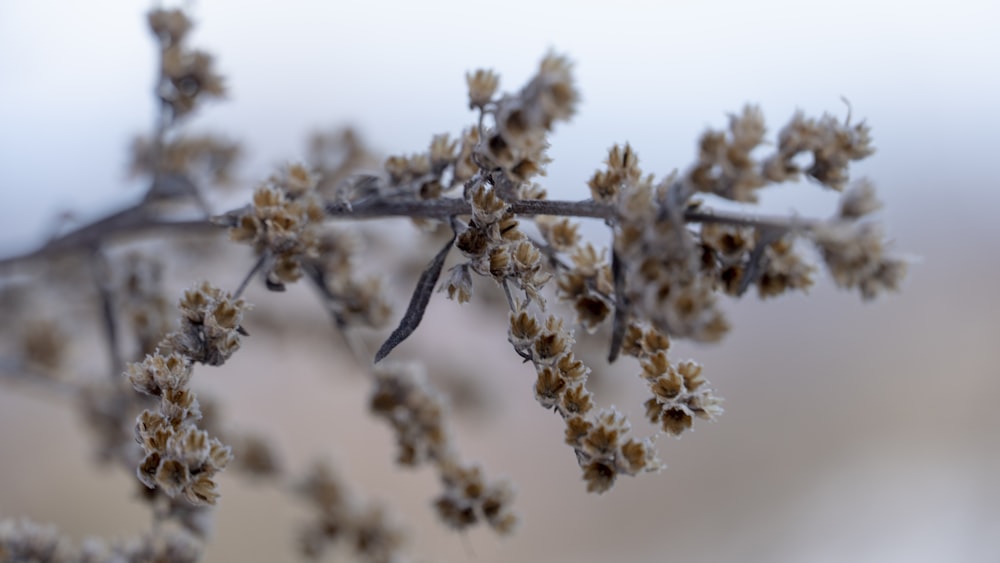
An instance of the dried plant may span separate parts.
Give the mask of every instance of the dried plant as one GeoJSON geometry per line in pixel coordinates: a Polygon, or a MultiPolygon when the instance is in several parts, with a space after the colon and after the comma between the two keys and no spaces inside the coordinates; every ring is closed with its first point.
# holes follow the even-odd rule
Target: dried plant
{"type": "MultiPolygon", "coordinates": [[[[882,230],[870,217],[880,206],[870,181],[849,179],[849,165],[874,153],[868,124],[826,115],[814,119],[797,112],[769,141],[763,115],[754,105],[730,115],[727,127],[702,133],[694,160],[683,169],[654,174],[641,169],[637,151],[628,144],[614,144],[588,183],[591,197],[577,201],[548,200],[543,184],[550,134],[575,114],[579,97],[568,57],[549,52],[524,86],[502,93],[498,74],[481,68],[466,75],[473,124],[456,135],[434,135],[425,151],[386,158],[379,173],[363,171],[374,159],[353,130],[312,137],[309,161],[288,164],[255,187],[246,206],[220,213],[211,211],[209,186],[231,182],[240,146],[218,135],[186,135],[184,121],[226,90],[211,56],[189,46],[190,19],[180,10],[154,9],[147,20],[160,49],[155,128],[133,143],[132,172],[150,179],[141,202],[49,241],[33,252],[0,260],[3,292],[38,292],[38,302],[54,299],[44,287],[24,287],[22,273],[57,269],[94,303],[108,351],[110,379],[96,382],[75,376],[63,361],[70,334],[64,323],[88,320],[34,315],[38,308],[14,306],[25,299],[3,299],[12,345],[3,364],[5,377],[30,380],[77,400],[90,425],[100,459],[134,471],[155,519],[150,534],[120,545],[96,541],[74,548],[53,530],[22,520],[0,524],[0,561],[196,561],[206,540],[206,518],[222,494],[215,477],[229,468],[284,484],[315,509],[315,518],[301,530],[300,552],[318,559],[329,543],[345,540],[361,560],[394,561],[403,557],[406,536],[384,506],[364,501],[322,461],[301,478],[289,477],[278,452],[261,436],[233,432],[190,386],[197,367],[222,365],[245,344],[244,319],[254,314],[242,293],[255,279],[274,292],[299,281],[314,287],[352,361],[371,375],[370,412],[395,432],[400,466],[432,466],[443,487],[432,503],[442,523],[458,531],[480,523],[504,535],[516,529],[514,485],[463,459],[449,424],[449,407],[419,364],[386,360],[417,328],[436,291],[462,304],[474,300],[474,278],[490,279],[505,295],[496,322],[507,322],[509,346],[534,370],[534,398],[566,424],[562,442],[572,449],[588,492],[607,493],[619,477],[659,471],[663,467],[654,443],[657,435],[681,436],[698,420],[715,420],[724,410],[701,365],[668,357],[672,339],[719,342],[730,328],[719,296],[741,297],[754,287],[762,299],[809,288],[816,269],[802,253],[811,244],[835,283],[868,299],[899,288],[907,263],[888,252],[882,230]],[[422,228],[421,241],[436,253],[416,279],[406,312],[392,313],[383,277],[366,277],[360,266],[364,235],[353,220],[407,217],[422,228]],[[230,293],[202,280],[185,291],[173,313],[162,279],[172,241],[223,231],[257,256],[241,284],[230,293]],[[606,335],[608,362],[624,355],[635,358],[649,395],[643,407],[652,429],[646,438],[613,406],[602,406],[587,384],[592,370],[574,349],[576,329],[606,335]],[[713,210],[712,201],[757,202],[759,189],[804,178],[844,196],[830,218],[773,217],[713,210]],[[578,219],[602,220],[613,237],[609,248],[582,239],[578,219]],[[394,317],[399,323],[373,355],[361,334],[382,329],[394,317]],[[141,245],[151,241],[163,245],[153,252],[141,245]],[[178,219],[177,206],[190,214],[178,219]]],[[[213,261],[235,247],[209,246],[213,261]]],[[[403,269],[383,263],[384,274],[403,269]]],[[[267,346],[256,337],[245,345],[267,346]]]]}

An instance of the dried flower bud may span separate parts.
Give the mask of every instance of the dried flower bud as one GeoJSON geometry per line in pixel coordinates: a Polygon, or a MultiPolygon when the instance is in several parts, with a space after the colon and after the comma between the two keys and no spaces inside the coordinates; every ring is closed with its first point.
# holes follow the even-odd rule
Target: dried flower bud
{"type": "Polygon", "coordinates": [[[186,291],[180,305],[182,316],[182,325],[180,329],[167,335],[160,348],[166,353],[176,352],[194,361],[211,365],[221,365],[239,348],[241,336],[244,332],[241,324],[243,312],[249,309],[250,305],[241,299],[233,300],[229,294],[206,283],[186,291]]]}
{"type": "Polygon", "coordinates": [[[478,69],[473,73],[466,73],[466,81],[468,86],[469,104],[469,109],[481,109],[490,102],[498,87],[499,83],[499,76],[495,74],[492,70],[478,69]]]}
{"type": "Polygon", "coordinates": [[[149,12],[147,16],[148,23],[153,34],[166,46],[173,45],[181,42],[193,25],[192,23],[182,10],[178,9],[164,10],[166,9],[154,9],[149,12]]]}
{"type": "Polygon", "coordinates": [[[465,303],[470,301],[473,289],[470,269],[468,263],[464,263],[453,267],[449,270],[449,278],[440,286],[439,291],[447,291],[448,299],[457,300],[460,304],[465,303]]]}
{"type": "Polygon", "coordinates": [[[880,201],[876,198],[875,191],[873,184],[866,180],[861,180],[845,191],[841,199],[839,211],[839,216],[844,219],[857,219],[880,209],[882,205],[880,201]]]}

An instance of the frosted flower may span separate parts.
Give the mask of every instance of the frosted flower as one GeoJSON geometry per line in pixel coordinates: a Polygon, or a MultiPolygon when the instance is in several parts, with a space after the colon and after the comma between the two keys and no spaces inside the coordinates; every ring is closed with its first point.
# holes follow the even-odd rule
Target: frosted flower
{"type": "Polygon", "coordinates": [[[499,76],[495,74],[492,70],[478,69],[473,73],[466,73],[466,80],[468,87],[469,105],[470,109],[482,108],[490,102],[498,87],[499,83],[499,76]]]}

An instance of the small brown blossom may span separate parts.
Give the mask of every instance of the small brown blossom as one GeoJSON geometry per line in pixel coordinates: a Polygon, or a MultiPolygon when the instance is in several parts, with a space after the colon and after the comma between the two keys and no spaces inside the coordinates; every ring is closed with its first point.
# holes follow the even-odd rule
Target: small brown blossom
{"type": "Polygon", "coordinates": [[[520,344],[526,344],[534,340],[541,330],[535,317],[524,311],[510,314],[510,325],[511,323],[510,333],[512,340],[517,347],[520,344]]]}
{"type": "Polygon", "coordinates": [[[848,220],[860,218],[880,209],[882,205],[880,201],[876,198],[874,185],[871,182],[863,179],[854,184],[853,186],[844,192],[840,202],[839,213],[840,217],[848,220]]]}
{"type": "Polygon", "coordinates": [[[838,286],[849,288],[858,287],[864,299],[871,299],[886,290],[897,290],[906,270],[906,263],[901,259],[885,256],[882,231],[876,224],[841,221],[835,221],[818,226],[813,232],[813,240],[820,249],[827,267],[838,286]]]}
{"type": "Polygon", "coordinates": [[[465,303],[470,301],[473,289],[471,274],[468,264],[462,264],[453,267],[449,270],[450,274],[446,281],[441,284],[439,291],[447,291],[448,299],[457,300],[460,304],[465,303]]]}
{"type": "Polygon", "coordinates": [[[675,406],[663,410],[659,419],[662,424],[662,428],[668,435],[679,436],[692,427],[693,419],[690,412],[684,406],[675,406]]]}
{"type": "Polygon", "coordinates": [[[147,15],[147,20],[153,34],[163,43],[168,46],[180,43],[184,38],[193,25],[192,23],[183,11],[179,9],[173,9],[169,10],[161,9],[153,9],[147,15]]]}
{"type": "Polygon", "coordinates": [[[616,469],[612,466],[602,461],[594,461],[591,462],[584,467],[584,480],[587,481],[587,491],[600,494],[609,490],[613,485],[617,475],[616,469]]]}
{"type": "Polygon", "coordinates": [[[161,346],[162,350],[167,353],[175,352],[193,361],[213,365],[221,365],[239,348],[241,337],[245,332],[242,326],[242,314],[251,307],[242,299],[234,299],[227,293],[206,283],[186,291],[180,305],[182,316],[182,325],[180,330],[168,334],[161,346]]]}
{"type": "Polygon", "coordinates": [[[556,369],[549,367],[544,367],[538,373],[538,377],[535,386],[535,399],[546,409],[554,407],[559,403],[560,397],[566,386],[566,382],[556,369]]]}
{"type": "Polygon", "coordinates": [[[583,384],[577,383],[567,387],[563,393],[560,405],[560,408],[568,414],[573,415],[586,415],[593,407],[592,394],[588,391],[583,384]]]}
{"type": "Polygon", "coordinates": [[[547,243],[555,250],[561,252],[568,252],[575,248],[580,239],[578,231],[579,225],[566,218],[559,219],[541,217],[535,221],[547,243]]]}
{"type": "Polygon", "coordinates": [[[581,447],[581,440],[588,435],[593,426],[592,422],[582,416],[575,415],[566,418],[566,425],[565,440],[567,444],[576,448],[581,447]]]}
{"type": "Polygon", "coordinates": [[[258,254],[273,258],[267,276],[277,284],[294,282],[302,276],[301,265],[303,261],[318,258],[322,239],[318,229],[326,214],[314,189],[319,179],[302,165],[292,164],[255,190],[251,208],[238,214],[230,231],[230,238],[235,241],[251,243],[258,254]]]}
{"type": "Polygon", "coordinates": [[[648,443],[630,439],[621,446],[621,450],[622,458],[625,463],[623,470],[628,472],[629,474],[634,475],[642,471],[651,471],[659,468],[658,464],[655,460],[655,453],[648,443]]]}
{"type": "Polygon", "coordinates": [[[568,348],[570,344],[565,336],[557,332],[553,332],[545,331],[535,341],[533,349],[533,360],[542,365],[550,364],[556,358],[565,352],[568,348]]]}
{"type": "Polygon", "coordinates": [[[65,356],[67,336],[54,321],[46,320],[39,320],[32,322],[28,322],[21,333],[21,348],[25,361],[34,368],[49,374],[53,373],[61,367],[65,356]]]}
{"type": "Polygon", "coordinates": [[[492,70],[478,69],[473,73],[466,73],[466,80],[468,85],[469,105],[470,109],[481,109],[490,102],[498,87],[499,83],[499,78],[492,70]]]}
{"type": "Polygon", "coordinates": [[[189,50],[181,45],[172,44],[162,50],[162,67],[165,80],[160,90],[160,96],[172,109],[175,117],[185,116],[194,110],[199,100],[208,97],[222,98],[226,92],[222,76],[215,71],[213,57],[208,53],[197,50],[189,50]]]}

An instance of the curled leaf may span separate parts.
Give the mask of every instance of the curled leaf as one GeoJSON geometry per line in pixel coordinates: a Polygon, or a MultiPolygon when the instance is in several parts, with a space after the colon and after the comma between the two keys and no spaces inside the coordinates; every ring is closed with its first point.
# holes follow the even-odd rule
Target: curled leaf
{"type": "Polygon", "coordinates": [[[452,236],[430,263],[419,278],[407,309],[397,328],[390,335],[375,355],[374,362],[377,363],[387,356],[392,350],[412,334],[419,325],[441,273],[448,254],[456,239],[454,230],[452,236]]]}

